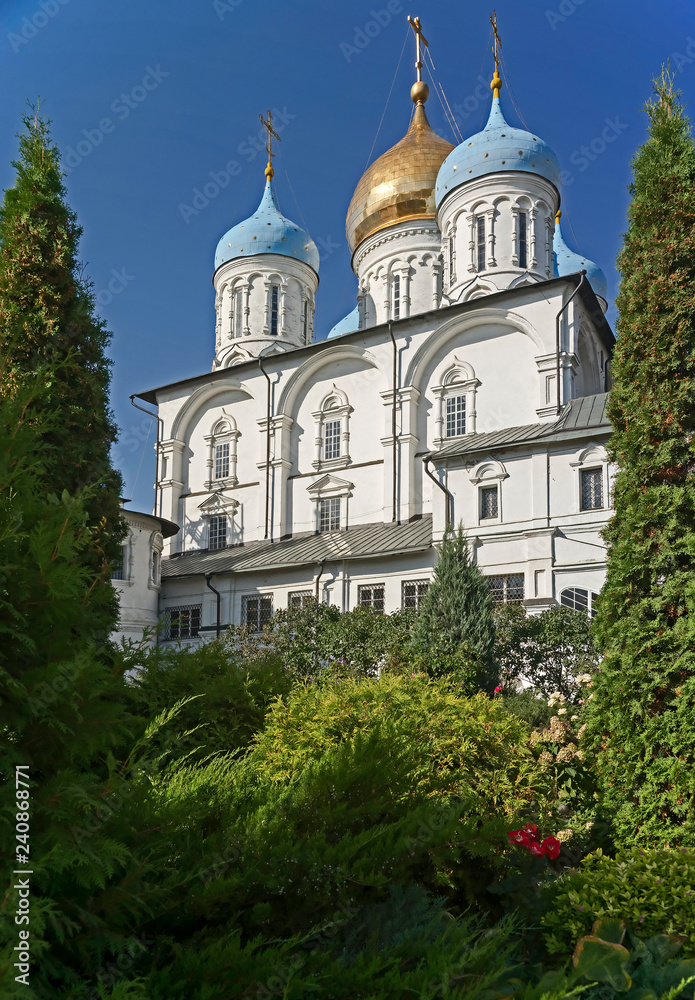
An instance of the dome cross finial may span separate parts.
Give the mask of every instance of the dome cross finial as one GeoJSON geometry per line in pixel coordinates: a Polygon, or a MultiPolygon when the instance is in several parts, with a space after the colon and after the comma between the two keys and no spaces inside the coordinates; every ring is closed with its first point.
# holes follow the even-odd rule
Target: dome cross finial
{"type": "Polygon", "coordinates": [[[267,122],[260,114],[259,119],[266,130],[268,134],[268,139],[265,145],[266,150],[268,154],[268,162],[265,171],[266,178],[270,181],[274,175],[274,171],[272,165],[272,158],[275,154],[272,151],[272,138],[275,138],[278,142],[282,141],[272,126],[272,114],[269,109],[267,122]]]}
{"type": "Polygon", "coordinates": [[[490,19],[494,36],[493,53],[495,65],[494,74],[490,86],[493,91],[493,97],[499,97],[499,92],[502,86],[502,82],[499,73],[498,44],[501,48],[501,40],[498,33],[496,11],[491,14],[490,19]]]}
{"type": "Polygon", "coordinates": [[[416,60],[415,64],[417,77],[416,82],[411,89],[411,97],[414,103],[419,104],[423,104],[427,101],[429,94],[429,89],[427,84],[422,81],[422,43],[426,48],[430,48],[428,42],[422,32],[421,22],[419,17],[413,18],[408,14],[408,22],[413,29],[416,39],[416,60]]]}

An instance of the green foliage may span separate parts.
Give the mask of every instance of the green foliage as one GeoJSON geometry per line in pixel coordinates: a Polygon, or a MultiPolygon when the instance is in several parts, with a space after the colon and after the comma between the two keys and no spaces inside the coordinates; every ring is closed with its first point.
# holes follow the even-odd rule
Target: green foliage
{"type": "Polygon", "coordinates": [[[607,654],[595,686],[589,730],[597,752],[604,798],[615,810],[615,837],[623,845],[695,845],[695,729],[691,719],[695,698],[695,407],[695,152],[689,123],[668,73],[655,82],[655,98],[646,105],[650,135],[634,159],[628,229],[618,261],[621,277],[618,330],[609,413],[613,429],[609,453],[619,468],[614,490],[615,514],[605,532],[608,549],[608,570],[595,624],[597,640],[607,654]]]}
{"type": "Polygon", "coordinates": [[[581,863],[578,870],[562,876],[548,892],[549,908],[543,919],[545,941],[551,953],[565,952],[572,941],[586,934],[595,920],[609,917],[625,921],[634,932],[644,936],[659,934],[676,934],[684,939],[683,954],[695,956],[695,853],[682,849],[656,851],[631,848],[621,853],[614,859],[603,854],[600,850],[586,857],[581,863]]]}
{"type": "Polygon", "coordinates": [[[505,693],[513,692],[521,678],[529,685],[532,691],[547,698],[554,692],[560,692],[570,702],[576,701],[579,696],[578,676],[594,670],[600,661],[600,654],[592,639],[590,621],[586,613],[562,607],[553,608],[536,615],[528,615],[522,606],[508,603],[495,608],[496,639],[495,656],[500,666],[501,684],[505,693]]]}
{"type": "Polygon", "coordinates": [[[105,353],[110,337],[101,320],[95,319],[92,289],[83,277],[77,251],[81,232],[74,213],[66,204],[58,149],[51,142],[48,122],[37,115],[24,118],[24,131],[19,137],[16,185],[6,191],[0,210],[0,342],[2,395],[13,397],[28,378],[42,376],[43,391],[27,402],[27,418],[37,422],[42,462],[37,487],[59,496],[89,487],[82,499],[92,540],[80,553],[95,585],[90,594],[93,631],[105,640],[119,617],[117,599],[110,582],[110,567],[126,529],[120,513],[121,476],[111,467],[109,451],[117,432],[107,405],[111,363],[105,353]]]}
{"type": "Polygon", "coordinates": [[[555,709],[547,704],[547,700],[534,694],[532,690],[525,690],[517,693],[504,694],[501,698],[501,702],[505,711],[515,715],[526,722],[531,729],[546,727],[554,713],[555,709]]]}
{"type": "Polygon", "coordinates": [[[266,712],[274,698],[289,696],[293,681],[275,656],[259,653],[259,659],[244,662],[222,641],[212,641],[193,650],[162,645],[146,651],[123,648],[118,656],[121,672],[133,671],[133,679],[128,691],[134,712],[144,719],[150,718],[183,699],[191,699],[161,734],[160,747],[179,757],[187,756],[189,760],[199,760],[216,753],[227,753],[247,747],[255,733],[262,728],[266,712]]]}
{"type": "Polygon", "coordinates": [[[487,580],[471,560],[463,530],[460,526],[458,531],[445,537],[440,546],[432,580],[412,628],[412,646],[421,664],[431,676],[454,675],[469,694],[482,689],[492,693],[497,677],[493,654],[495,632],[492,601],[487,580]]]}

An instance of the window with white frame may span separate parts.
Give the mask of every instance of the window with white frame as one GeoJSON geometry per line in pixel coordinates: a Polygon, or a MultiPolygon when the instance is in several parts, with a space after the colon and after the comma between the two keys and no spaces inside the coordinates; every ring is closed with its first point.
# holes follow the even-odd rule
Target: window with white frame
{"type": "Polygon", "coordinates": [[[305,607],[311,603],[315,598],[315,593],[311,590],[292,591],[288,595],[288,608],[293,609],[300,609],[305,607]]]}
{"type": "Polygon", "coordinates": [[[237,442],[239,435],[234,418],[230,415],[226,414],[213,425],[211,434],[205,436],[208,453],[207,464],[208,474],[204,485],[206,489],[219,489],[225,486],[234,486],[237,482],[236,470],[237,464],[237,442]]]}
{"type": "Polygon", "coordinates": [[[318,517],[318,528],[319,532],[323,532],[339,530],[341,526],[341,504],[339,496],[319,500],[318,517]]]}
{"type": "Polygon", "coordinates": [[[524,573],[520,574],[496,575],[487,577],[489,587],[493,603],[518,603],[524,600],[524,573]]]}
{"type": "Polygon", "coordinates": [[[447,396],[445,401],[446,407],[446,437],[452,437],[464,435],[466,432],[466,399],[465,394],[447,396]]]}
{"type": "Polygon", "coordinates": [[[448,251],[449,286],[453,284],[455,280],[455,250],[454,229],[452,228],[449,238],[448,251]]]}
{"type": "Polygon", "coordinates": [[[242,288],[236,288],[233,292],[233,334],[234,338],[238,338],[242,336],[243,332],[243,300],[244,292],[242,288]]]}
{"type": "Polygon", "coordinates": [[[270,287],[269,322],[269,331],[271,335],[277,335],[279,323],[279,286],[273,283],[270,287]]]}
{"type": "Polygon", "coordinates": [[[518,266],[522,268],[527,268],[528,254],[528,216],[526,212],[520,212],[517,217],[518,223],[518,266]]]}
{"type": "Polygon", "coordinates": [[[230,444],[228,440],[215,445],[215,455],[214,476],[215,480],[226,479],[229,475],[230,444]]]}
{"type": "Polygon", "coordinates": [[[158,590],[161,585],[161,556],[163,548],[163,537],[160,531],[153,531],[150,537],[150,556],[148,588],[158,590]]]}
{"type": "Polygon", "coordinates": [[[596,614],[595,603],[598,598],[598,594],[583,588],[566,588],[561,593],[560,598],[560,602],[562,606],[578,611],[583,611],[593,618],[596,614]]]}
{"type": "Polygon", "coordinates": [[[312,414],[316,423],[315,452],[313,466],[317,471],[325,468],[342,467],[350,464],[349,448],[349,420],[351,408],[346,394],[334,385],[332,390],[322,401],[319,410],[312,414]]]}
{"type": "Polygon", "coordinates": [[[393,319],[397,321],[400,317],[401,295],[401,279],[399,274],[394,274],[392,280],[392,290],[393,319]]]}
{"type": "Polygon", "coordinates": [[[127,570],[128,546],[123,544],[120,548],[119,553],[112,563],[111,579],[113,580],[124,581],[128,579],[127,570]]]}
{"type": "Polygon", "coordinates": [[[484,486],[480,487],[479,491],[480,507],[480,519],[496,519],[499,515],[499,487],[496,485],[484,486]]]}
{"type": "Polygon", "coordinates": [[[476,233],[477,271],[484,271],[486,268],[486,249],[485,245],[486,229],[484,216],[478,216],[475,221],[476,233]]]}
{"type": "Polygon", "coordinates": [[[303,302],[302,319],[302,339],[304,344],[309,344],[309,304],[308,299],[305,298],[303,302]]]}
{"type": "Polygon", "coordinates": [[[358,605],[371,607],[378,611],[384,612],[384,599],[385,585],[382,583],[376,584],[362,585],[358,586],[358,605]]]}
{"type": "Polygon", "coordinates": [[[581,469],[581,510],[601,509],[604,505],[603,494],[603,468],[581,469]]]}
{"type": "Polygon", "coordinates": [[[414,580],[402,581],[401,606],[404,609],[419,609],[420,605],[426,594],[429,586],[429,580],[422,579],[414,580]]]}
{"type": "Polygon", "coordinates": [[[264,626],[269,623],[272,618],[273,612],[273,598],[272,594],[264,595],[246,595],[242,596],[242,624],[252,628],[254,632],[261,632],[264,626]]]}
{"type": "Polygon", "coordinates": [[[208,548],[212,551],[222,549],[227,546],[227,541],[228,527],[227,516],[222,513],[217,515],[213,515],[208,518],[208,548]]]}
{"type": "Polygon", "coordinates": [[[188,639],[197,637],[201,626],[202,604],[168,608],[162,613],[161,620],[163,628],[162,638],[166,641],[188,639]]]}
{"type": "Polygon", "coordinates": [[[432,389],[435,399],[435,422],[434,447],[440,447],[448,439],[475,432],[475,402],[476,390],[480,382],[476,379],[472,366],[455,356],[453,362],[449,362],[439,370],[441,382],[432,389]]]}

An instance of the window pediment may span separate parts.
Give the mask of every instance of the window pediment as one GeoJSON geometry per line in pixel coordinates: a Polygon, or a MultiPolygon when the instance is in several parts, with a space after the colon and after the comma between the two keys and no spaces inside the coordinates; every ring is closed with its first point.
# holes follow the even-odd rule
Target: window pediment
{"type": "Polygon", "coordinates": [[[312,484],[307,488],[307,492],[315,499],[343,496],[348,496],[355,485],[332,475],[325,475],[312,484]]]}

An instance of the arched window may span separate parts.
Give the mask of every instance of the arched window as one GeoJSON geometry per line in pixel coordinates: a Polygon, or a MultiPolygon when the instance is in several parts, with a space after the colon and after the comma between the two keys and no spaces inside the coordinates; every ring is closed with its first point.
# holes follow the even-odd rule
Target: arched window
{"type": "Polygon", "coordinates": [[[486,268],[486,250],[485,241],[486,237],[485,216],[478,216],[476,219],[476,251],[477,271],[484,271],[486,268]]]}
{"type": "Polygon", "coordinates": [[[351,408],[346,394],[334,385],[331,393],[322,400],[320,409],[312,414],[316,423],[316,451],[313,466],[317,471],[321,470],[347,466],[350,462],[349,449],[349,419],[351,408]]]}
{"type": "Polygon", "coordinates": [[[211,434],[206,436],[205,440],[208,447],[206,489],[219,489],[230,486],[235,486],[238,481],[236,473],[237,461],[237,441],[239,434],[234,420],[230,415],[226,415],[214,424],[211,434]]]}
{"type": "Polygon", "coordinates": [[[479,383],[471,366],[455,357],[454,364],[449,366],[442,374],[441,383],[433,388],[436,404],[434,445],[439,447],[448,439],[475,432],[475,392],[479,383]]]}
{"type": "Polygon", "coordinates": [[[401,291],[400,287],[401,281],[399,274],[394,274],[392,279],[393,287],[392,306],[393,304],[393,319],[396,320],[400,319],[401,297],[401,291]]]}
{"type": "Polygon", "coordinates": [[[597,593],[581,588],[566,588],[561,592],[560,599],[561,605],[570,609],[585,612],[593,618],[596,612],[595,607],[595,603],[598,597],[597,593]]]}

